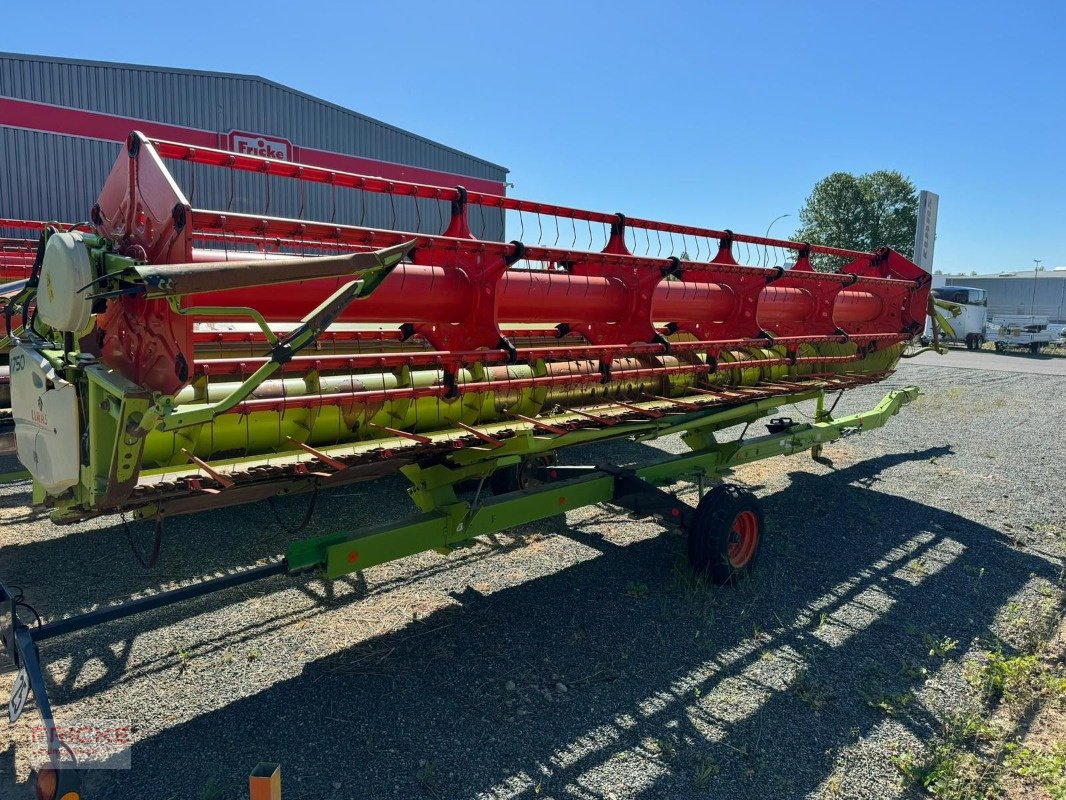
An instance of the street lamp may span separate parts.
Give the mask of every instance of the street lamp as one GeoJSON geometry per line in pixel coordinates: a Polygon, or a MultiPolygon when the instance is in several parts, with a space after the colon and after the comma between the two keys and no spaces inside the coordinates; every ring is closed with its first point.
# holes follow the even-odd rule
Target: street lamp
{"type": "Polygon", "coordinates": [[[1033,282],[1033,288],[1031,302],[1030,316],[1035,315],[1035,304],[1036,284],[1041,263],[1043,259],[1037,259],[1033,259],[1035,266],[1033,282]]]}
{"type": "MultiPolygon", "coordinates": [[[[774,224],[782,219],[790,216],[790,213],[785,213],[772,220],[768,226],[765,233],[764,238],[769,238],[770,231],[774,224]]],[[[768,246],[764,244],[764,255],[762,263],[763,266],[768,266],[768,246]]]]}

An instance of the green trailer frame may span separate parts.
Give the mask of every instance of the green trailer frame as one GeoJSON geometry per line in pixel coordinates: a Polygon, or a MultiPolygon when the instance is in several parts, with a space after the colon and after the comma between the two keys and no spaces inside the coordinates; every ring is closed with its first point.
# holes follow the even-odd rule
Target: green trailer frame
{"type": "MultiPolygon", "coordinates": [[[[761,400],[709,413],[695,413],[649,423],[633,423],[608,429],[580,430],[555,436],[538,436],[533,430],[508,440],[496,448],[465,448],[435,466],[409,465],[400,471],[411,481],[410,496],[422,513],[403,520],[352,532],[344,532],[292,543],[285,557],[289,573],[321,568],[328,579],[428,550],[445,552],[478,536],[495,533],[592,504],[617,502],[629,509],[635,479],[650,497],[661,495],[653,489],[687,479],[699,484],[721,478],[735,467],[777,455],[786,455],[817,448],[848,434],[879,427],[919,394],[917,387],[892,391],[873,409],[834,420],[826,409],[824,390],[817,389],[761,400]],[[487,478],[499,470],[514,468],[524,459],[544,458],[560,449],[608,438],[631,437],[643,442],[680,432],[691,452],[632,468],[600,467],[543,468],[542,484],[496,497],[487,491],[487,478]],[[740,424],[748,425],[776,412],[779,406],[814,399],[817,404],[813,423],[778,422],[773,433],[721,443],[714,435],[718,430],[740,424]],[[473,499],[463,499],[456,488],[475,480],[480,486],[473,499]]],[[[672,498],[661,506],[673,522],[682,523],[686,505],[672,498]]]]}

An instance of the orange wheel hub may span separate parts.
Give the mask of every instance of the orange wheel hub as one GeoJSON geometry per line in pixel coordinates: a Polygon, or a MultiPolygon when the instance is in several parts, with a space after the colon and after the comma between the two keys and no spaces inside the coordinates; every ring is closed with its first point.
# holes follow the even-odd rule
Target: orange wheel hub
{"type": "Polygon", "coordinates": [[[730,532],[728,544],[728,558],[732,567],[738,569],[745,567],[753,558],[758,545],[760,534],[758,517],[752,511],[746,510],[741,512],[735,517],[730,532]]]}

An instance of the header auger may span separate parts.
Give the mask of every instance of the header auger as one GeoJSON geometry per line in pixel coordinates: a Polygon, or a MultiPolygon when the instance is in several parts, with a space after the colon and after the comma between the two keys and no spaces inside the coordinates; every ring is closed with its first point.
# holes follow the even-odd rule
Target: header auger
{"type": "Polygon", "coordinates": [[[7,351],[18,456],[34,478],[34,498],[61,524],[117,512],[158,521],[166,517],[295,493],[310,493],[401,471],[419,513],[369,529],[333,532],[294,542],[276,562],[219,579],[30,629],[19,619],[12,594],[0,584],[0,599],[9,601],[4,641],[49,720],[35,642],[99,622],[276,573],[318,570],[332,578],[430,548],[444,553],[477,536],[603,501],[687,530],[693,567],[725,582],[751,568],[763,530],[755,496],[729,485],[708,492],[695,511],[661,488],[682,478],[712,482],[740,463],[820,447],[844,435],[881,425],[917,394],[916,388],[894,391],[871,411],[835,420],[824,394],[880,380],[892,371],[907,342],[922,332],[929,296],[929,274],[891,249],[867,253],[583,210],[451,188],[393,181],[132,135],[99,196],[88,227],[46,225],[32,250],[23,243],[8,266],[7,351]],[[566,447],[619,437],[650,439],[680,432],[692,452],[642,466],[560,466],[555,455],[566,447]],[[343,192],[354,193],[362,210],[414,203],[420,229],[400,231],[334,223],[343,192]],[[715,431],[767,417],[781,404],[817,400],[813,424],[774,418],[766,435],[720,442],[715,431]],[[227,209],[197,209],[173,176],[181,171],[195,181],[229,181],[231,201],[227,209]],[[299,219],[269,216],[270,196],[281,185],[299,196],[299,219]],[[811,268],[811,254],[836,255],[845,265],[831,274],[811,268]],[[238,209],[257,181],[264,187],[262,214],[238,209]],[[517,232],[514,242],[477,238],[472,229],[517,232]],[[771,247],[784,264],[768,266],[771,247]]]}

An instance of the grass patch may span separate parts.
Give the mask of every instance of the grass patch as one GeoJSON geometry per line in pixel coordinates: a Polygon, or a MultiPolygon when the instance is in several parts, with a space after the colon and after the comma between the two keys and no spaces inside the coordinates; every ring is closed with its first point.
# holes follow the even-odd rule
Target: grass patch
{"type": "Polygon", "coordinates": [[[883,712],[887,716],[893,717],[899,715],[912,704],[915,698],[915,693],[911,688],[902,692],[896,693],[875,690],[862,692],[867,705],[883,712]]]}
{"type": "Polygon", "coordinates": [[[648,586],[642,582],[632,581],[627,584],[626,591],[627,596],[638,599],[647,598],[650,594],[648,586]]]}
{"type": "Polygon", "coordinates": [[[424,793],[434,796],[438,796],[441,791],[441,784],[437,772],[437,761],[426,761],[421,763],[415,775],[416,782],[424,793]]]}
{"type": "Polygon", "coordinates": [[[813,710],[819,712],[826,708],[834,697],[827,687],[813,680],[806,669],[802,669],[797,674],[790,688],[791,692],[799,699],[813,710]]]}
{"type": "Polygon", "coordinates": [[[677,746],[674,740],[667,736],[660,736],[651,738],[650,747],[656,753],[658,757],[665,761],[672,760],[677,754],[677,746]]]}
{"type": "Polygon", "coordinates": [[[921,664],[910,659],[901,658],[901,665],[899,673],[902,676],[914,680],[923,680],[927,678],[929,674],[928,668],[921,664]]]}
{"type": "Polygon", "coordinates": [[[714,622],[719,601],[719,588],[706,577],[692,570],[686,558],[682,557],[675,560],[668,586],[669,591],[679,596],[681,603],[688,613],[699,622],[714,622]]]}
{"type": "Polygon", "coordinates": [[[1049,664],[1036,654],[1026,654],[1011,656],[1005,655],[1000,647],[987,654],[985,661],[979,668],[969,670],[967,676],[970,682],[978,691],[983,702],[990,707],[1002,704],[1014,709],[1025,709],[1038,700],[1049,698],[1060,704],[1066,696],[1066,676],[1061,665],[1049,664]]]}
{"type": "Polygon", "coordinates": [[[1001,797],[1003,789],[994,766],[963,747],[945,742],[938,742],[926,758],[918,758],[908,750],[896,758],[896,762],[903,775],[904,783],[910,787],[919,787],[940,800],[992,800],[1001,797]]]}
{"type": "Polygon", "coordinates": [[[1019,744],[1007,745],[1007,754],[1004,760],[1004,766],[1014,774],[1026,781],[1042,786],[1054,800],[1066,800],[1066,741],[1054,742],[1049,752],[1041,752],[1019,744]]]}
{"type": "Polygon", "coordinates": [[[717,762],[710,758],[702,758],[697,762],[693,778],[693,784],[698,789],[704,789],[708,787],[712,779],[719,774],[720,768],[717,762]]]}
{"type": "Polygon", "coordinates": [[[936,740],[924,755],[907,750],[895,756],[895,762],[902,775],[904,784],[911,788],[921,788],[931,795],[942,800],[992,800],[1001,796],[1003,791],[997,754],[991,758],[983,753],[999,738],[999,733],[976,713],[952,718],[945,724],[943,735],[936,740]]]}
{"type": "Polygon", "coordinates": [[[1026,653],[1036,653],[1041,651],[1047,643],[1061,620],[1063,596],[1061,590],[1049,586],[1040,598],[1031,603],[1023,604],[1017,601],[1008,602],[1002,622],[1003,630],[1002,638],[1007,641],[1019,651],[1026,653]]]}
{"type": "Polygon", "coordinates": [[[959,642],[955,639],[949,637],[937,638],[929,634],[925,634],[923,641],[928,650],[928,657],[943,659],[958,647],[959,642]]]}
{"type": "Polygon", "coordinates": [[[857,689],[859,695],[869,707],[879,710],[887,716],[892,717],[898,716],[911,706],[916,697],[913,687],[907,686],[901,689],[898,687],[901,682],[888,679],[884,668],[881,664],[871,662],[864,670],[865,674],[861,684],[857,689]]]}
{"type": "Polygon", "coordinates": [[[1034,532],[1041,533],[1052,538],[1066,540],[1066,528],[1052,523],[1037,523],[1031,526],[1034,532]]]}
{"type": "MultiPolygon", "coordinates": [[[[944,800],[986,800],[1031,797],[1033,788],[1039,785],[1052,800],[1066,800],[1066,742],[1053,732],[1048,743],[1030,729],[1024,737],[1014,728],[1036,709],[1038,713],[1059,720],[1066,705],[1066,669],[1060,644],[1053,641],[1048,613],[1055,609],[1054,620],[1058,622],[1058,603],[1037,603],[1031,610],[1036,618],[1026,628],[1025,642],[1033,648],[1008,655],[1002,644],[983,654],[982,660],[968,665],[964,674],[997,724],[993,725],[980,713],[951,717],[923,752],[903,751],[893,758],[906,786],[944,800]]],[[[929,640],[930,658],[938,655],[934,650],[944,649],[947,641],[929,640]]],[[[1021,607],[1009,611],[1020,616],[1021,607]]]]}

